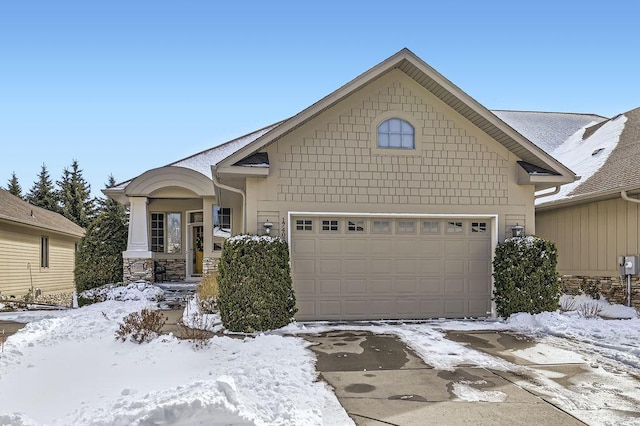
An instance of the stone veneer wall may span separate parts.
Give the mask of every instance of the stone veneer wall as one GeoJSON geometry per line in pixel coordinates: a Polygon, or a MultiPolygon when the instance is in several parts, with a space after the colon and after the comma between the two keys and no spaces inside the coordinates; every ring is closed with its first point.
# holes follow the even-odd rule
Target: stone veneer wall
{"type": "Polygon", "coordinates": [[[205,257],[203,260],[203,275],[207,275],[213,273],[217,273],[218,269],[219,262],[219,258],[205,257]]]}
{"type": "Polygon", "coordinates": [[[127,258],[123,258],[123,278],[124,282],[130,282],[140,280],[154,282],[154,266],[153,259],[127,258]]]}
{"type": "Polygon", "coordinates": [[[394,81],[392,87],[381,88],[378,92],[314,133],[314,137],[305,138],[302,144],[280,145],[278,149],[279,171],[278,201],[306,202],[465,205],[508,205],[509,162],[471,135],[461,126],[446,117],[428,98],[417,93],[400,81],[394,81]],[[376,151],[374,120],[381,115],[395,110],[403,112],[414,118],[418,155],[382,155],[376,151]]]}
{"type": "MultiPolygon", "coordinates": [[[[186,276],[186,259],[158,259],[157,262],[159,266],[164,266],[166,269],[166,281],[184,281],[186,276]]],[[[155,282],[155,275],[154,280],[155,282]]]]}
{"type": "MultiPolygon", "coordinates": [[[[609,302],[621,304],[626,306],[627,302],[627,282],[625,277],[584,276],[562,275],[562,291],[567,294],[582,294],[581,286],[585,284],[596,284],[599,291],[609,302]]],[[[632,306],[640,311],[640,277],[634,275],[631,282],[631,298],[632,306]]]]}

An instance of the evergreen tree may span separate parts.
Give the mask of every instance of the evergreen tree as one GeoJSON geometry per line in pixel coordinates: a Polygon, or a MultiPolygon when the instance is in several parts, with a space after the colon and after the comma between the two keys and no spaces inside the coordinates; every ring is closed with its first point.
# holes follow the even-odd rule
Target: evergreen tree
{"type": "Polygon", "coordinates": [[[82,171],[79,167],[77,160],[73,160],[70,171],[66,167],[63,172],[62,180],[57,182],[59,187],[58,200],[62,214],[69,219],[83,228],[87,228],[95,216],[95,210],[94,199],[90,198],[90,186],[86,181],[82,175],[82,171]]]}
{"type": "Polygon", "coordinates": [[[7,190],[8,191],[13,195],[23,199],[22,190],[15,172],[12,172],[12,176],[10,180],[8,181],[7,190]]]}
{"type": "Polygon", "coordinates": [[[56,201],[56,193],[45,164],[43,162],[40,174],[38,176],[38,180],[33,185],[26,195],[26,200],[33,205],[44,208],[51,211],[59,212],[60,210],[56,201]]]}
{"type": "MultiPolygon", "coordinates": [[[[76,287],[78,292],[103,285],[123,281],[123,265],[122,252],[126,250],[128,231],[128,218],[126,209],[114,200],[108,199],[100,203],[100,212],[87,229],[85,235],[82,239],[76,257],[75,277],[76,287]]],[[[115,181],[111,175],[106,187],[111,187],[115,185],[115,181]]]]}

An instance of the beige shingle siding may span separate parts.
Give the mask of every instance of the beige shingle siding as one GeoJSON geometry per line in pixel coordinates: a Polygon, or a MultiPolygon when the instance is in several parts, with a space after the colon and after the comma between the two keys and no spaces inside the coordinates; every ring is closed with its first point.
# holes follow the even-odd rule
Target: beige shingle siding
{"type": "Polygon", "coordinates": [[[3,296],[13,295],[18,296],[26,294],[31,287],[31,278],[34,288],[39,288],[45,293],[68,292],[73,291],[74,285],[75,244],[78,239],[49,232],[23,227],[18,227],[12,224],[0,221],[0,291],[3,296]],[[49,240],[49,268],[40,268],[40,242],[42,236],[47,236],[49,240]],[[31,277],[29,273],[29,264],[31,268],[31,277]]]}
{"type": "Polygon", "coordinates": [[[406,77],[393,80],[391,85],[379,88],[376,93],[326,123],[299,144],[278,143],[278,157],[279,171],[278,200],[287,202],[412,204],[499,205],[508,205],[508,184],[511,170],[508,161],[449,117],[439,100],[431,99],[421,89],[406,83],[406,77]],[[409,113],[422,127],[416,129],[422,142],[419,155],[394,156],[375,153],[375,141],[370,140],[375,133],[372,120],[380,115],[394,110],[409,113]]]}

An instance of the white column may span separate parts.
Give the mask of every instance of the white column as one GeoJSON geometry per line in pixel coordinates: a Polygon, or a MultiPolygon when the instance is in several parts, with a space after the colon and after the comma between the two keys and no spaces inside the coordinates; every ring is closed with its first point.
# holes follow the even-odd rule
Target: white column
{"type": "Polygon", "coordinates": [[[123,252],[123,258],[134,258],[143,259],[152,257],[152,253],[149,249],[148,232],[148,220],[147,205],[148,201],[146,197],[129,197],[130,207],[129,226],[127,251],[123,252]]]}

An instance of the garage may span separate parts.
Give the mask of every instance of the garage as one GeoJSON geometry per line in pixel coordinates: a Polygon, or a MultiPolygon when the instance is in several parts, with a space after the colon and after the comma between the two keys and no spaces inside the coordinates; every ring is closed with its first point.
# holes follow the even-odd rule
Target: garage
{"type": "Polygon", "coordinates": [[[348,216],[308,215],[291,216],[291,253],[293,281],[296,294],[299,320],[350,320],[485,317],[491,310],[491,253],[492,241],[491,218],[348,216]]]}

